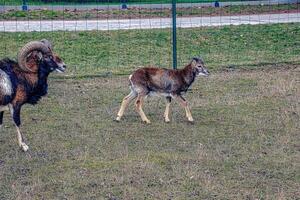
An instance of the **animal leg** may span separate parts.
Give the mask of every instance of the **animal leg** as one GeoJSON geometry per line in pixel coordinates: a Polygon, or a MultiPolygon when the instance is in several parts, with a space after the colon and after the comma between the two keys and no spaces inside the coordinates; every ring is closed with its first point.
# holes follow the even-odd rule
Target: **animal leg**
{"type": "Polygon", "coordinates": [[[116,120],[119,121],[121,120],[121,118],[123,115],[126,108],[131,101],[137,97],[137,93],[136,92],[132,90],[129,95],[128,95],[125,97],[124,98],[121,105],[119,112],[118,112],[116,120]]]}
{"type": "Polygon", "coordinates": [[[187,119],[188,117],[188,121],[192,122],[194,121],[189,107],[187,101],[181,96],[176,96],[174,97],[178,100],[182,107],[184,107],[186,114],[187,119]]]}
{"type": "Polygon", "coordinates": [[[166,108],[164,114],[165,122],[170,122],[169,115],[171,101],[171,97],[166,97],[167,103],[166,104],[166,108]]]}
{"type": "Polygon", "coordinates": [[[138,97],[136,101],[136,107],[137,111],[141,117],[143,122],[147,123],[147,124],[151,123],[150,121],[146,116],[142,108],[143,101],[145,96],[141,94],[138,94],[138,97]]]}
{"type": "Polygon", "coordinates": [[[20,117],[20,113],[21,107],[19,106],[11,106],[10,104],[10,109],[13,120],[17,131],[17,134],[18,144],[23,151],[26,152],[29,148],[24,142],[23,136],[20,130],[21,121],[20,117]]]}
{"type": "Polygon", "coordinates": [[[2,127],[3,121],[3,117],[4,111],[3,111],[1,112],[0,113],[0,129],[2,127]]]}

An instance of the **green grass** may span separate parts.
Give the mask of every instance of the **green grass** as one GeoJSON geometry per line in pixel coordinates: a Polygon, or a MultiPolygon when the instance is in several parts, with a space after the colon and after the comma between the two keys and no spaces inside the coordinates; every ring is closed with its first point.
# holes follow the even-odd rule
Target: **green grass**
{"type": "MultiPolygon", "coordinates": [[[[64,32],[0,33],[1,42],[0,57],[2,58],[6,56],[15,58],[17,54],[17,50],[27,42],[33,40],[47,38],[53,41],[55,46],[55,50],[65,61],[68,65],[69,75],[87,75],[92,74],[96,75],[107,74],[127,74],[140,66],[151,65],[156,65],[162,67],[171,67],[171,33],[169,29],[157,29],[155,30],[106,31],[78,32],[64,32]]],[[[300,38],[295,36],[300,34],[299,22],[293,24],[251,25],[216,27],[210,28],[178,29],[178,67],[184,66],[193,56],[202,56],[211,70],[216,71],[227,69],[244,68],[251,69],[269,66],[274,67],[286,64],[299,64],[300,44],[300,38]]]]}
{"type": "MultiPolygon", "coordinates": [[[[33,10],[25,12],[12,10],[0,13],[0,20],[55,20],[62,19],[60,20],[93,19],[107,19],[142,18],[165,17],[171,17],[171,13],[170,9],[141,9],[131,8],[133,9],[121,10],[87,10],[66,10],[62,11],[48,10],[33,10]]],[[[296,12],[300,9],[298,4],[290,4],[288,5],[269,5],[247,6],[231,6],[218,8],[210,7],[201,8],[196,7],[190,8],[177,8],[177,16],[180,17],[203,16],[237,15],[255,14],[268,13],[279,13],[296,12]]]]}
{"type": "Polygon", "coordinates": [[[295,69],[275,70],[236,71],[228,73],[214,73],[208,78],[199,78],[186,96],[191,106],[195,124],[187,123],[183,110],[175,101],[171,107],[171,123],[167,124],[163,122],[164,99],[152,97],[146,100],[144,109],[153,124],[143,125],[132,104],[119,124],[113,121],[122,99],[129,91],[127,76],[107,78],[73,79],[58,79],[51,76],[49,87],[49,95],[40,102],[36,107],[24,106],[23,113],[23,130],[31,149],[29,153],[23,153],[17,147],[15,130],[8,113],[5,114],[5,126],[1,129],[0,146],[0,199],[298,199],[300,179],[299,174],[299,117],[300,113],[299,100],[299,67],[295,69]]]}

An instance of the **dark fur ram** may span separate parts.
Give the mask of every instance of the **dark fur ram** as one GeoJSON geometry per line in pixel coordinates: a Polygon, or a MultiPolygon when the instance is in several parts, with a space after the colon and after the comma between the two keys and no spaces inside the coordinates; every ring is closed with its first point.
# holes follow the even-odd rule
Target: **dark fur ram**
{"type": "Polygon", "coordinates": [[[124,98],[117,116],[116,120],[119,121],[123,115],[126,108],[131,101],[137,98],[135,104],[138,112],[142,119],[146,123],[150,123],[150,120],[147,118],[142,109],[143,100],[147,95],[156,94],[160,95],[165,96],[167,100],[166,109],[164,114],[165,122],[169,122],[169,109],[172,98],[178,100],[185,109],[188,120],[192,122],[193,120],[191,113],[186,100],[182,96],[188,89],[192,84],[197,76],[203,75],[204,76],[208,76],[209,74],[208,70],[205,68],[203,60],[199,58],[193,58],[191,62],[186,66],[182,69],[178,70],[163,69],[146,67],[148,68],[141,68],[137,70],[129,76],[130,85],[131,93],[124,98]]]}
{"type": "Polygon", "coordinates": [[[3,120],[3,115],[4,111],[8,110],[10,111],[17,130],[18,138],[18,143],[23,151],[27,151],[28,147],[25,143],[20,128],[21,123],[20,114],[22,105],[27,103],[32,104],[36,104],[42,96],[46,95],[48,87],[47,80],[49,74],[54,71],[64,72],[66,67],[64,63],[57,55],[53,53],[52,44],[46,39],[39,41],[28,42],[20,51],[18,55],[18,60],[17,62],[7,58],[0,60],[0,126],[2,126],[3,120]]]}

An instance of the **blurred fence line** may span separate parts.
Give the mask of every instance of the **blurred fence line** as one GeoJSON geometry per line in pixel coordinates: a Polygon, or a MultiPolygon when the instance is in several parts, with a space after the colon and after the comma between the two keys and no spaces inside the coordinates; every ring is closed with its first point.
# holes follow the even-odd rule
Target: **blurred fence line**
{"type": "MultiPolygon", "coordinates": [[[[43,1],[30,1],[26,0],[26,5],[28,5],[28,9],[33,10],[41,9],[54,10],[75,10],[73,9],[82,10],[98,9],[102,10],[119,9],[124,9],[123,4],[126,4],[126,8],[131,8],[162,9],[171,9],[172,7],[171,1],[168,3],[159,3],[156,1],[153,2],[149,1],[143,1],[143,0],[131,2],[125,2],[122,0],[117,3],[113,4],[109,4],[109,1],[96,1],[96,3],[92,5],[88,2],[82,1],[72,4],[74,5],[64,2],[60,2],[62,3],[57,2],[54,4],[43,4],[43,1]],[[40,5],[35,5],[36,2],[40,2],[40,5]]],[[[243,5],[269,5],[292,4],[299,3],[300,0],[263,0],[241,1],[235,1],[237,0],[229,1],[223,1],[199,2],[191,0],[183,3],[181,1],[177,1],[176,7],[179,8],[202,7],[215,7],[217,2],[220,7],[243,5]]],[[[5,11],[14,9],[15,10],[22,10],[22,0],[10,2],[5,2],[0,3],[0,11],[5,11]]]]}

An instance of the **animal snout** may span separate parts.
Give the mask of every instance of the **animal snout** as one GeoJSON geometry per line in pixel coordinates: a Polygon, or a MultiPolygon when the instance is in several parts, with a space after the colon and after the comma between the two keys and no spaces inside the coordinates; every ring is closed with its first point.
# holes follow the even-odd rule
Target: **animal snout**
{"type": "Polygon", "coordinates": [[[65,71],[67,67],[64,63],[59,65],[58,65],[56,69],[57,72],[61,73],[65,72],[65,71]]]}

